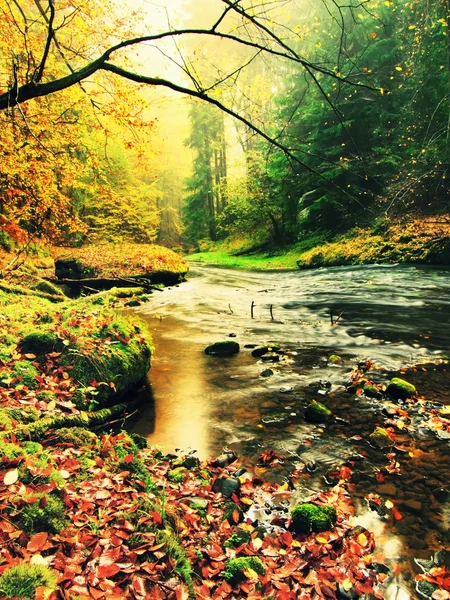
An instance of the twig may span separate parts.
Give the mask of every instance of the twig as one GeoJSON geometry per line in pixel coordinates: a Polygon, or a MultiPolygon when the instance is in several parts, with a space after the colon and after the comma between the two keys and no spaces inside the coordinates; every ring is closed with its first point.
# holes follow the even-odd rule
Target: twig
{"type": "Polygon", "coordinates": [[[253,320],[254,316],[254,308],[255,304],[254,301],[252,301],[251,306],[251,317],[253,320]]]}
{"type": "Polygon", "coordinates": [[[271,303],[270,307],[269,311],[270,309],[271,320],[274,320],[273,311],[273,306],[271,303]]]}
{"type": "Polygon", "coordinates": [[[228,306],[229,308],[230,314],[234,314],[232,309],[231,306],[230,302],[228,306]]]}

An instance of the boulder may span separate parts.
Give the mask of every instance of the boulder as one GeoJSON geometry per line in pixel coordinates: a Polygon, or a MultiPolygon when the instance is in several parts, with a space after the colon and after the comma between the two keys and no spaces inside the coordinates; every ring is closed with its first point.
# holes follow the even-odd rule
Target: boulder
{"type": "Polygon", "coordinates": [[[404,400],[413,396],[417,393],[415,386],[404,380],[400,378],[392,378],[386,390],[386,393],[396,399],[404,400]]]}
{"type": "Polygon", "coordinates": [[[332,411],[323,404],[316,401],[312,401],[306,408],[305,413],[305,420],[311,423],[323,423],[328,421],[332,419],[333,415],[332,411]]]}
{"type": "Polygon", "coordinates": [[[234,341],[225,341],[217,342],[210,345],[204,350],[205,354],[215,356],[228,357],[236,354],[240,352],[240,347],[238,343],[234,341]]]}

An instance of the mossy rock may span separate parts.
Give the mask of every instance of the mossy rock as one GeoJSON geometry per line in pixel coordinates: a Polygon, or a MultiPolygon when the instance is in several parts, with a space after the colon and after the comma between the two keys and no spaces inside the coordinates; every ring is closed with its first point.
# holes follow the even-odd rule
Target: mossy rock
{"type": "Polygon", "coordinates": [[[229,538],[224,542],[224,547],[236,548],[251,541],[251,536],[250,532],[243,529],[238,528],[235,532],[233,532],[229,538]]]}
{"type": "Polygon", "coordinates": [[[21,520],[24,530],[31,534],[43,531],[55,533],[60,533],[69,523],[65,515],[65,507],[61,499],[53,495],[47,495],[45,505],[41,506],[40,500],[29,504],[25,504],[21,513],[21,520]]]}
{"type": "Polygon", "coordinates": [[[84,264],[82,260],[78,258],[67,257],[63,257],[55,261],[55,274],[58,279],[73,279],[78,280],[95,276],[96,274],[94,269],[84,264]]]}
{"type": "Polygon", "coordinates": [[[227,357],[237,354],[240,350],[240,347],[238,343],[234,341],[229,341],[225,341],[217,342],[208,346],[204,351],[207,355],[227,357]]]}
{"type": "Polygon", "coordinates": [[[59,339],[56,333],[52,332],[41,332],[35,331],[24,336],[20,344],[21,351],[25,354],[30,353],[34,354],[37,356],[42,356],[48,353],[61,351],[64,347],[62,340],[59,339]]]}
{"type": "Polygon", "coordinates": [[[305,412],[305,420],[311,423],[323,423],[328,421],[333,418],[333,414],[331,410],[321,403],[313,401],[306,407],[305,412]]]}
{"type": "Polygon", "coordinates": [[[167,475],[168,479],[176,483],[181,483],[185,478],[188,472],[186,468],[182,467],[177,467],[177,468],[170,470],[167,475]]]}
{"type": "Polygon", "coordinates": [[[0,589],[1,597],[6,599],[15,598],[19,598],[22,600],[34,600],[36,595],[36,589],[44,586],[47,590],[52,591],[57,589],[57,577],[55,572],[43,565],[35,565],[27,563],[20,563],[6,569],[0,577],[0,589]]]}
{"type": "Polygon", "coordinates": [[[386,393],[396,399],[404,400],[416,395],[417,391],[414,385],[400,378],[392,378],[386,390],[386,393]]]}
{"type": "Polygon", "coordinates": [[[253,556],[246,557],[242,557],[230,558],[225,565],[225,569],[222,574],[227,581],[232,584],[237,584],[242,582],[249,578],[255,578],[259,575],[263,576],[266,572],[266,569],[260,558],[253,556]]]}
{"type": "Polygon", "coordinates": [[[382,396],[381,392],[378,389],[375,385],[371,384],[365,384],[363,390],[363,391],[366,397],[380,399],[382,396]]]}
{"type": "Polygon", "coordinates": [[[72,446],[82,448],[88,446],[92,446],[97,445],[99,439],[97,435],[86,428],[78,427],[71,427],[67,428],[61,428],[57,430],[58,442],[74,445],[72,446]]]}
{"type": "Polygon", "coordinates": [[[36,378],[39,374],[37,369],[31,362],[27,361],[15,361],[11,376],[16,379],[13,388],[19,385],[23,385],[30,389],[36,389],[37,385],[37,381],[36,378]]]}
{"type": "Polygon", "coordinates": [[[45,280],[41,280],[31,288],[39,292],[45,293],[62,299],[66,298],[66,297],[62,290],[57,286],[52,283],[45,280]]]}
{"type": "Polygon", "coordinates": [[[311,503],[302,503],[293,507],[291,511],[291,528],[297,533],[319,532],[329,530],[336,522],[337,517],[335,508],[330,505],[319,506],[311,503]]]}
{"type": "Polygon", "coordinates": [[[369,440],[372,445],[380,449],[388,448],[393,445],[393,441],[389,435],[386,429],[377,426],[373,433],[369,434],[369,440]]]}
{"type": "Polygon", "coordinates": [[[328,363],[336,365],[342,363],[343,361],[343,360],[339,355],[333,354],[328,358],[328,363]]]}

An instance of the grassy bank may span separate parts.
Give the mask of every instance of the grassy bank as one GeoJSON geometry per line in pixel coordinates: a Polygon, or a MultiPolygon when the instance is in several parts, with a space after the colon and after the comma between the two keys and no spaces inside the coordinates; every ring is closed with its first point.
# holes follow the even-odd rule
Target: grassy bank
{"type": "Polygon", "coordinates": [[[357,227],[344,234],[335,236],[328,234],[316,235],[305,239],[295,245],[282,249],[275,249],[257,254],[234,255],[251,245],[251,241],[239,240],[233,245],[231,241],[213,246],[204,251],[190,255],[188,260],[236,268],[263,270],[277,270],[360,264],[389,263],[450,264],[450,216],[438,219],[418,219],[405,222],[397,221],[393,222],[381,221],[370,228],[357,227]]]}

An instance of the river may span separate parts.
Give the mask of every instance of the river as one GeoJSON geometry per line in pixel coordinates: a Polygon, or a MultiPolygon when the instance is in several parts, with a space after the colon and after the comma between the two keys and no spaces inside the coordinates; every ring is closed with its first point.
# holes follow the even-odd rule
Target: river
{"type": "Polygon", "coordinates": [[[281,479],[300,466],[304,469],[296,485],[301,498],[333,483],[335,469],[347,465],[353,473],[349,485],[357,509],[356,520],[376,533],[380,560],[402,564],[385,597],[400,600],[416,597],[408,580],[416,569],[413,557],[429,557],[432,552],[449,544],[450,503],[436,500],[432,490],[449,488],[450,475],[448,431],[431,432],[424,424],[424,413],[440,415],[450,403],[450,374],[444,361],[450,352],[450,269],[413,266],[358,266],[290,272],[248,272],[194,265],[186,282],[153,294],[151,300],[136,311],[150,324],[156,347],[149,378],[151,383],[143,393],[147,403],[133,429],[167,452],[196,452],[201,459],[217,456],[226,448],[235,451],[247,469],[268,478],[281,479]],[[345,390],[351,372],[368,359],[374,364],[368,375],[375,383],[385,383],[400,369],[410,368],[403,377],[415,384],[422,401],[414,406],[405,405],[401,428],[392,418],[398,408],[390,402],[352,395],[345,390]],[[303,415],[305,406],[314,398],[330,407],[338,418],[328,426],[306,424],[303,415]],[[395,446],[390,451],[373,449],[367,440],[376,425],[393,427],[395,446]],[[240,343],[241,352],[230,358],[207,356],[203,351],[209,343],[230,339],[240,343]],[[272,342],[282,345],[279,363],[266,363],[252,356],[252,347],[272,342]],[[402,518],[396,519],[388,510],[381,514],[368,508],[368,492],[394,504],[402,518]],[[268,466],[261,462],[260,455],[269,448],[280,458],[268,466]]]}

